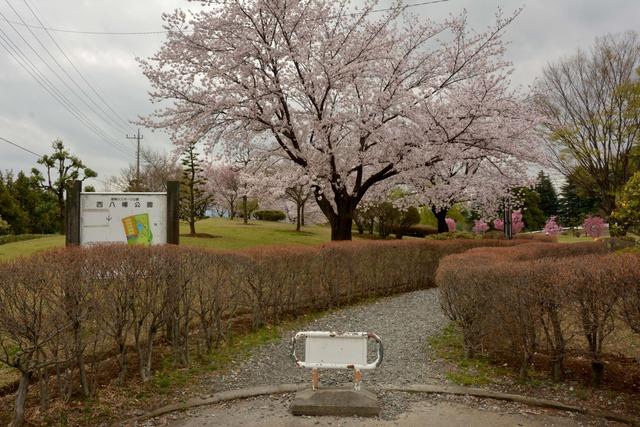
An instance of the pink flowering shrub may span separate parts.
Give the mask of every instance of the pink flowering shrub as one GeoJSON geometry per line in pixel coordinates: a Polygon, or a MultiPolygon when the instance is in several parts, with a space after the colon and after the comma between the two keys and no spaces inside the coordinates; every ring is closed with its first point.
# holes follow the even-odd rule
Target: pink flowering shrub
{"type": "MultiPolygon", "coordinates": [[[[512,231],[514,235],[522,231],[524,227],[523,216],[521,210],[512,211],[511,220],[512,218],[512,231]]],[[[504,230],[504,221],[501,219],[494,219],[493,223],[496,230],[504,230]]]]}
{"type": "Polygon", "coordinates": [[[489,230],[489,226],[485,221],[481,220],[475,220],[474,225],[472,229],[473,232],[478,234],[482,234],[487,231],[489,230]]]}
{"type": "Polygon", "coordinates": [[[447,225],[448,229],[449,232],[453,232],[456,231],[456,223],[454,219],[452,218],[447,217],[446,220],[447,225]]]}
{"type": "Polygon", "coordinates": [[[521,210],[517,210],[512,212],[512,228],[513,234],[516,234],[522,231],[525,225],[523,220],[523,216],[521,210]]]}
{"type": "Polygon", "coordinates": [[[605,226],[606,225],[604,219],[598,216],[588,216],[585,220],[583,224],[583,228],[586,235],[593,238],[597,238],[602,236],[605,226]]]}
{"type": "Polygon", "coordinates": [[[560,233],[561,232],[561,228],[557,223],[556,221],[557,217],[555,216],[551,216],[547,221],[544,228],[544,231],[546,235],[554,236],[560,233]]]}

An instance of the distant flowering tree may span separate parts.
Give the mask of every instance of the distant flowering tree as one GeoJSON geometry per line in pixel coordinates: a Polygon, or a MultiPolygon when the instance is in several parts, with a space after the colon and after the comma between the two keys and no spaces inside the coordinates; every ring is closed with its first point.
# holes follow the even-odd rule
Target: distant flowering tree
{"type": "Polygon", "coordinates": [[[451,232],[456,231],[456,221],[452,218],[448,217],[446,218],[446,222],[448,229],[448,231],[451,232]]]}
{"type": "Polygon", "coordinates": [[[584,233],[590,237],[595,238],[601,237],[603,233],[605,227],[605,223],[604,219],[598,216],[588,216],[585,220],[583,224],[584,233]]]}
{"type": "MultiPolygon", "coordinates": [[[[511,219],[512,223],[512,233],[515,234],[521,232],[525,225],[523,220],[523,216],[521,210],[512,211],[511,219]]],[[[493,222],[495,230],[504,230],[504,221],[501,219],[495,219],[493,222]]]]}
{"type": "Polygon", "coordinates": [[[523,216],[521,210],[516,210],[512,212],[512,230],[513,234],[516,234],[520,232],[524,229],[525,224],[523,220],[523,216]]]}
{"type": "Polygon", "coordinates": [[[489,226],[485,221],[481,220],[474,220],[474,225],[472,229],[473,232],[478,234],[482,234],[489,230],[489,226]]]}
{"type": "Polygon", "coordinates": [[[562,229],[561,228],[556,222],[557,218],[556,216],[551,216],[547,221],[544,228],[544,231],[546,235],[554,236],[560,233],[562,229]]]}

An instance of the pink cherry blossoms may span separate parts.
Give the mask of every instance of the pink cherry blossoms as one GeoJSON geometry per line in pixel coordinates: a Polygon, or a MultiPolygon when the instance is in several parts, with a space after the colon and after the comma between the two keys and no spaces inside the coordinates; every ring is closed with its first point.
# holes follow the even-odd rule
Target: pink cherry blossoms
{"type": "Polygon", "coordinates": [[[231,147],[248,143],[278,156],[296,170],[293,176],[303,176],[303,185],[310,185],[311,195],[331,225],[333,241],[351,239],[352,218],[359,203],[373,187],[391,178],[426,205],[446,208],[457,202],[493,204],[513,186],[523,184],[522,162],[536,161],[539,150],[535,130],[539,120],[529,100],[510,89],[511,66],[504,58],[503,30],[517,17],[519,10],[510,16],[497,15],[496,22],[483,32],[469,30],[465,13],[438,23],[413,17],[400,6],[378,14],[378,1],[366,2],[356,15],[349,1],[291,0],[240,0],[210,4],[193,16],[180,9],[164,17],[167,39],[156,54],[139,62],[152,87],[151,98],[164,106],[142,121],[145,126],[167,130],[176,145],[200,141],[212,148],[216,145],[231,147]]]}
{"type": "Polygon", "coordinates": [[[447,217],[446,220],[446,222],[448,229],[449,232],[453,232],[456,231],[456,222],[453,218],[447,217]]]}
{"type": "Polygon", "coordinates": [[[551,216],[547,221],[545,225],[544,230],[545,235],[552,236],[558,235],[562,230],[562,228],[556,223],[557,217],[555,216],[551,216]]]}
{"type": "Polygon", "coordinates": [[[598,238],[602,236],[606,225],[604,219],[598,216],[588,216],[585,220],[583,224],[583,229],[585,234],[590,237],[594,238],[598,238]]]}
{"type": "Polygon", "coordinates": [[[474,227],[473,225],[472,231],[477,234],[482,234],[489,230],[489,226],[485,221],[481,220],[475,220],[474,223],[474,227]]]}

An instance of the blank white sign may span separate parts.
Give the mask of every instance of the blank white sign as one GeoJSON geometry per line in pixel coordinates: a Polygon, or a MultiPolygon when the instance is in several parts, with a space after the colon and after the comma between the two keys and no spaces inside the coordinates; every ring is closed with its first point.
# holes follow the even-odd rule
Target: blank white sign
{"type": "Polygon", "coordinates": [[[305,363],[335,364],[354,365],[367,365],[367,336],[337,336],[315,337],[308,336],[305,340],[305,363]]]}

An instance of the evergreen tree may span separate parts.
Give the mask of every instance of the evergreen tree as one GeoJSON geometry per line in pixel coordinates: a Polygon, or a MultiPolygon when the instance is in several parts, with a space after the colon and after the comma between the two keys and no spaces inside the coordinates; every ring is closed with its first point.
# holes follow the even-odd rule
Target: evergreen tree
{"type": "Polygon", "coordinates": [[[585,195],[573,181],[569,178],[568,180],[561,188],[559,203],[559,214],[560,224],[567,227],[573,227],[580,226],[583,222],[586,216],[597,212],[601,203],[598,198],[593,196],[585,195]]]}
{"type": "Polygon", "coordinates": [[[16,199],[12,190],[14,183],[12,172],[8,172],[4,175],[0,174],[0,216],[9,224],[9,232],[12,234],[22,234],[27,232],[29,219],[28,213],[22,208],[16,199]]]}
{"type": "Polygon", "coordinates": [[[539,207],[547,218],[559,215],[559,205],[558,196],[555,187],[554,187],[549,175],[547,175],[541,170],[538,175],[535,190],[538,194],[540,198],[539,207]]]}
{"type": "Polygon", "coordinates": [[[58,206],[58,214],[61,230],[64,234],[65,192],[69,190],[74,180],[83,181],[88,178],[98,176],[93,170],[89,168],[76,156],[71,154],[64,146],[62,140],[56,140],[52,143],[53,153],[50,155],[45,155],[38,160],[39,164],[44,166],[46,170],[45,176],[37,169],[32,169],[32,173],[40,183],[41,187],[55,196],[58,206]]]}
{"type": "Polygon", "coordinates": [[[527,231],[541,230],[545,225],[547,217],[545,215],[540,206],[540,196],[536,191],[529,188],[521,188],[519,191],[520,197],[523,204],[522,211],[524,224],[527,231]]]}
{"type": "Polygon", "coordinates": [[[195,148],[195,142],[188,145],[184,152],[181,162],[183,167],[180,197],[180,217],[189,223],[190,230],[190,234],[196,235],[195,224],[197,220],[203,218],[208,207],[212,201],[212,197],[206,193],[203,189],[205,183],[204,174],[204,169],[201,165],[198,153],[195,148]]]}
{"type": "Polygon", "coordinates": [[[59,217],[56,198],[50,192],[43,190],[38,176],[34,175],[28,176],[21,171],[18,174],[11,188],[11,192],[14,198],[23,210],[27,213],[28,217],[27,228],[26,232],[41,234],[55,233],[61,229],[61,220],[59,217]]]}

